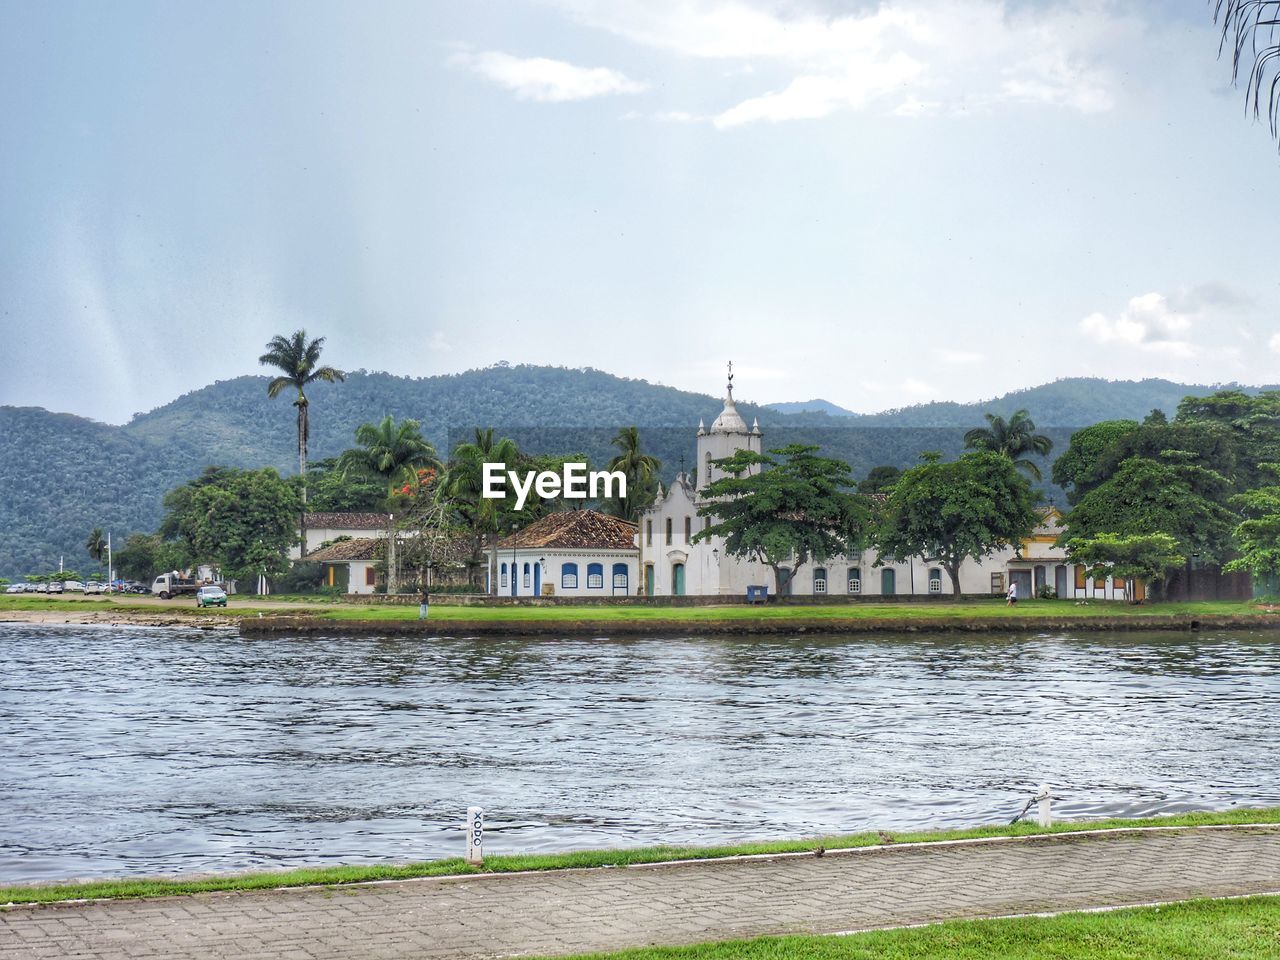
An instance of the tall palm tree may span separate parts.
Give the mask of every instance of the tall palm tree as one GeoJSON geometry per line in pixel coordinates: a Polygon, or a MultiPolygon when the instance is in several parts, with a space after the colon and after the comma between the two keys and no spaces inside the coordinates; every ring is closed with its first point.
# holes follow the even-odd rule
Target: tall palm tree
{"type": "Polygon", "coordinates": [[[1264,105],[1271,135],[1280,142],[1280,35],[1280,0],[1214,0],[1214,21],[1222,26],[1219,54],[1228,49],[1232,51],[1232,79],[1236,82],[1243,71],[1247,73],[1246,103],[1257,119],[1262,116],[1264,105]]]}
{"type": "MultiPolygon", "coordinates": [[[[487,462],[514,466],[522,456],[513,439],[502,437],[496,438],[492,428],[476,428],[473,441],[460,444],[455,448],[440,488],[442,496],[450,500],[473,533],[473,550],[476,554],[490,546],[500,530],[504,500],[483,498],[483,464],[487,462]]],[[[496,584],[496,556],[489,550],[490,584],[496,584]]]]}
{"type": "Polygon", "coordinates": [[[318,366],[325,337],[308,340],[305,330],[299,329],[288,337],[277,335],[267,344],[267,352],[259,357],[260,365],[276,367],[282,373],[270,381],[267,388],[268,397],[274,399],[290,387],[298,392],[292,404],[297,408],[297,440],[302,508],[301,550],[304,557],[306,550],[305,518],[307,499],[306,472],[309,431],[309,402],[304,389],[312,383],[319,381],[331,383],[345,381],[345,372],[330,366],[318,366]]]}
{"type": "Polygon", "coordinates": [[[963,437],[967,448],[998,453],[1008,457],[1036,481],[1042,480],[1042,474],[1037,464],[1023,455],[1029,454],[1048,455],[1054,444],[1048,436],[1036,433],[1036,427],[1027,410],[1023,409],[1015,412],[1007,422],[1002,417],[989,413],[985,415],[988,427],[970,429],[963,437]]]}
{"type": "Polygon", "coordinates": [[[90,533],[85,543],[85,547],[91,558],[101,566],[103,558],[107,550],[107,540],[103,530],[100,528],[95,527],[90,533]]]}
{"type": "MultiPolygon", "coordinates": [[[[379,477],[387,484],[388,509],[397,485],[406,481],[416,482],[418,469],[438,468],[440,464],[433,446],[421,436],[419,421],[406,419],[397,424],[390,414],[377,424],[364,423],[355,430],[356,447],[344,451],[338,459],[338,466],[344,476],[354,472],[379,477]]],[[[395,523],[389,516],[387,556],[387,594],[396,592],[395,523]]]]}
{"type": "Polygon", "coordinates": [[[609,471],[620,471],[626,476],[628,496],[617,504],[621,516],[630,521],[636,521],[645,508],[652,502],[655,484],[661,469],[661,460],[643,452],[637,427],[631,426],[620,429],[611,442],[620,451],[608,464],[609,471]]]}

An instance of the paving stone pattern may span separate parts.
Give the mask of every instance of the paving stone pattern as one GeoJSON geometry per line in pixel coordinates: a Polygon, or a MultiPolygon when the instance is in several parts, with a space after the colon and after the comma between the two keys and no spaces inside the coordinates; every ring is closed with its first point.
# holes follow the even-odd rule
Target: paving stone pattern
{"type": "Polygon", "coordinates": [[[306,960],[488,957],[579,952],[790,933],[824,933],[945,919],[1128,904],[1161,900],[1280,891],[1280,827],[1118,833],[999,843],[894,847],[811,856],[499,876],[457,877],[385,884],[16,908],[0,911],[0,957],[4,960],[123,960],[135,958],[221,960],[306,960]]]}

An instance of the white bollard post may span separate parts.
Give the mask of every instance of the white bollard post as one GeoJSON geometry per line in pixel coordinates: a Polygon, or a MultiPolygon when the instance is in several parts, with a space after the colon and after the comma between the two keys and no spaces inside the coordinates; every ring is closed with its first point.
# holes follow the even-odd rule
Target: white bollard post
{"type": "Polygon", "coordinates": [[[1038,824],[1043,827],[1048,827],[1052,825],[1051,802],[1051,795],[1047,784],[1042,784],[1036,799],[1039,801],[1038,810],[1038,824]]]}
{"type": "Polygon", "coordinates": [[[467,846],[466,861],[470,864],[483,864],[483,832],[484,818],[483,807],[469,807],[467,813],[467,821],[465,826],[467,839],[467,846]]]}

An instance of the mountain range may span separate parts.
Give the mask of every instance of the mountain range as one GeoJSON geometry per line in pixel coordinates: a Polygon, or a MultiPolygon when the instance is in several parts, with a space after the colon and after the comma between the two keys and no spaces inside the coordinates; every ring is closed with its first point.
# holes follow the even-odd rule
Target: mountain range
{"type": "MultiPolygon", "coordinates": [[[[51,569],[63,558],[69,568],[90,565],[83,544],[91,528],[101,526],[120,544],[128,533],[156,529],[164,492],[198,475],[207,465],[274,466],[285,472],[296,471],[295,415],[287,399],[268,400],[263,376],[245,376],[204,386],[118,426],[33,407],[0,407],[0,574],[14,578],[51,569]]],[[[691,467],[698,421],[710,424],[721,408],[723,399],[587,369],[504,364],[458,374],[419,378],[355,371],[341,385],[320,383],[309,389],[312,417],[311,457],[332,457],[351,445],[355,426],[388,415],[416,418],[439,451],[446,451],[481,425],[513,437],[529,452],[580,453],[599,465],[611,456],[610,439],[620,426],[638,425],[646,448],[662,458],[667,479],[682,465],[691,467]]],[[[1212,392],[1217,386],[1177,384],[1166,380],[1120,381],[1080,378],[1060,380],[979,403],[930,403],[874,414],[856,414],[824,401],[770,404],[738,403],[748,424],[758,418],[767,448],[790,442],[813,442],[850,463],[859,477],[876,464],[910,465],[923,450],[959,453],[963,430],[982,424],[986,411],[1006,415],[1024,407],[1062,451],[1073,428],[1116,417],[1140,419],[1154,408],[1172,414],[1182,396],[1212,392]]]]}

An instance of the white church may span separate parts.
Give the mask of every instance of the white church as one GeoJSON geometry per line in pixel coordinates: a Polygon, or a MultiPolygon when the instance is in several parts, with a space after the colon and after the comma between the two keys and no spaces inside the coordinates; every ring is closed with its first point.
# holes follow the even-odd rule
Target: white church
{"type": "MultiPolygon", "coordinates": [[[[641,583],[635,592],[648,596],[705,596],[744,597],[751,586],[765,586],[774,593],[774,572],[765,564],[727,555],[722,538],[692,541],[699,528],[710,527],[711,520],[697,515],[706,485],[722,475],[713,463],[744,449],[764,453],[762,432],[757,421],[749,428],[735,407],[731,373],[723,408],[708,429],[700,422],[696,436],[698,473],[696,486],[688,474],[681,472],[669,488],[660,490],[656,502],[641,517],[636,535],[641,583]]],[[[966,561],[959,570],[963,595],[1004,594],[1016,582],[1020,599],[1034,596],[1047,584],[1061,598],[1125,599],[1125,582],[1119,578],[1091,581],[1082,566],[1069,564],[1065,549],[1056,545],[1062,515],[1052,507],[1045,510],[1033,535],[1021,544],[988,555],[979,562],[966,561]]],[[[856,555],[811,559],[797,569],[787,585],[788,595],[841,597],[953,594],[950,577],[940,566],[921,559],[877,566],[878,554],[869,550],[856,555]]]]}

